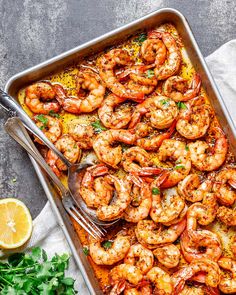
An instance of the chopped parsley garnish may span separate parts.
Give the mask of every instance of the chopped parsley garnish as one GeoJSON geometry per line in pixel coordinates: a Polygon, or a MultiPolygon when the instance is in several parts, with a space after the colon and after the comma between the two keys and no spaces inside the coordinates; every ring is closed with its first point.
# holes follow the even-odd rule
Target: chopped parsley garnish
{"type": "Polygon", "coordinates": [[[189,151],[189,148],[186,144],[185,149],[187,151],[189,151]]]}
{"type": "Polygon", "coordinates": [[[140,33],[138,37],[134,39],[134,42],[137,42],[140,46],[147,38],[147,34],[145,33],[141,33],[141,35],[140,33]]]}
{"type": "Polygon", "coordinates": [[[147,78],[152,78],[154,75],[154,70],[150,69],[148,70],[147,71],[147,78]]]}
{"type": "Polygon", "coordinates": [[[178,102],[177,105],[179,109],[187,109],[187,108],[186,104],[182,102],[178,102]]]}
{"type": "Polygon", "coordinates": [[[106,241],[102,243],[103,248],[106,250],[110,249],[112,246],[112,242],[110,241],[106,241]]]}
{"type": "Polygon", "coordinates": [[[83,246],[83,252],[87,257],[89,254],[89,249],[86,245],[84,248],[83,246]]]}
{"type": "Polygon", "coordinates": [[[161,100],[160,102],[163,106],[168,107],[169,105],[169,101],[167,100],[163,100],[165,99],[161,100]]]}
{"type": "Polygon", "coordinates": [[[98,120],[92,123],[91,124],[91,125],[94,129],[95,133],[99,133],[103,131],[108,130],[102,125],[100,120],[98,120]]]}
{"type": "Polygon", "coordinates": [[[152,188],[152,194],[156,195],[160,194],[160,190],[156,187],[153,187],[155,188],[152,188]]]}
{"type": "Polygon", "coordinates": [[[37,120],[43,124],[40,128],[42,130],[46,128],[48,123],[48,117],[47,119],[44,115],[40,114],[41,115],[37,115],[36,118],[37,120]]]}
{"type": "Polygon", "coordinates": [[[185,169],[185,166],[183,165],[177,165],[173,168],[178,169],[185,169]]]}
{"type": "Polygon", "coordinates": [[[19,294],[27,294],[32,295],[36,294],[40,295],[47,294],[65,294],[72,295],[77,294],[74,288],[74,284],[75,280],[69,277],[65,277],[65,272],[68,268],[69,262],[69,254],[64,254],[60,255],[56,254],[49,260],[46,253],[42,248],[34,248],[31,253],[15,253],[9,256],[7,262],[0,262],[0,295],[19,294]]]}
{"type": "Polygon", "coordinates": [[[56,111],[51,110],[50,110],[48,114],[52,117],[58,118],[61,116],[57,113],[54,112],[56,111]]]}

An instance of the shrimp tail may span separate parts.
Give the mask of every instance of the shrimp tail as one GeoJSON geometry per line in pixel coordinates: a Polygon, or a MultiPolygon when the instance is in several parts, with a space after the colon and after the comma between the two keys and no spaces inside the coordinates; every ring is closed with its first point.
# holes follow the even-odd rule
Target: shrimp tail
{"type": "Polygon", "coordinates": [[[126,288],[126,284],[125,280],[122,280],[120,281],[114,285],[114,286],[110,292],[110,295],[118,295],[122,293],[125,289],[126,288]]]}
{"type": "Polygon", "coordinates": [[[192,81],[190,87],[192,89],[196,89],[194,90],[198,93],[200,91],[201,83],[201,76],[197,73],[195,73],[192,79],[192,81]]]}
{"type": "Polygon", "coordinates": [[[94,166],[93,166],[87,169],[87,171],[91,171],[91,174],[94,176],[101,176],[108,173],[108,169],[107,166],[106,166],[103,164],[99,164],[94,166]]]}
{"type": "Polygon", "coordinates": [[[135,175],[143,176],[158,175],[163,172],[163,169],[162,168],[148,167],[142,167],[140,171],[134,172],[132,173],[135,175]]]}
{"type": "Polygon", "coordinates": [[[175,119],[172,124],[169,128],[166,133],[166,137],[163,139],[167,139],[171,137],[175,131],[176,123],[177,125],[177,120],[175,119]]]}
{"type": "Polygon", "coordinates": [[[137,175],[133,174],[135,173],[131,173],[130,172],[129,177],[133,183],[139,187],[141,187],[142,183],[143,183],[142,178],[137,175]]]}
{"type": "Polygon", "coordinates": [[[129,98],[133,101],[139,103],[143,102],[145,98],[144,95],[145,94],[141,92],[136,95],[130,95],[130,97],[129,98]]]}
{"type": "Polygon", "coordinates": [[[230,185],[231,186],[235,189],[236,189],[236,181],[234,180],[229,180],[228,182],[230,185]]]}
{"type": "Polygon", "coordinates": [[[170,174],[170,172],[166,170],[164,171],[162,171],[162,172],[155,181],[158,186],[160,187],[162,184],[167,178],[170,174]]]}
{"type": "Polygon", "coordinates": [[[161,38],[162,34],[163,33],[157,30],[151,30],[148,34],[148,38],[152,38],[150,39],[155,38],[161,38]]]}
{"type": "Polygon", "coordinates": [[[176,295],[180,294],[180,293],[183,289],[185,285],[185,280],[184,279],[180,279],[177,284],[178,285],[175,285],[174,295],[176,295]]]}

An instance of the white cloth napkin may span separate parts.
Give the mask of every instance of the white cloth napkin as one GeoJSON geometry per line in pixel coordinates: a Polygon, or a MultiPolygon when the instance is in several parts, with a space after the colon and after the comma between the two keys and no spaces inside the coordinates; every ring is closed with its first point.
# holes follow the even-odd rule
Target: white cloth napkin
{"type": "MultiPolygon", "coordinates": [[[[233,118],[236,120],[236,112],[233,111],[236,109],[236,40],[232,40],[222,46],[212,54],[206,58],[207,62],[220,91],[233,118]]],[[[39,246],[45,249],[48,253],[52,255],[56,252],[58,253],[71,252],[62,231],[57,223],[49,203],[48,202],[42,211],[34,221],[34,231],[28,247],[39,246]]],[[[68,274],[76,279],[76,287],[80,295],[87,295],[89,292],[85,284],[79,269],[76,267],[75,262],[71,258],[70,268],[68,274]]]]}

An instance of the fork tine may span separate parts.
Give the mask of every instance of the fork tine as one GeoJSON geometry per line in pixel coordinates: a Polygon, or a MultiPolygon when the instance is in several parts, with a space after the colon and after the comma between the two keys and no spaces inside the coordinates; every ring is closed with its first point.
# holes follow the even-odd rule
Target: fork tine
{"type": "Polygon", "coordinates": [[[72,208],[75,213],[78,214],[85,224],[92,230],[97,234],[98,234],[97,231],[100,233],[100,237],[104,236],[105,235],[101,229],[96,225],[95,225],[93,221],[85,215],[84,217],[84,214],[79,212],[77,208],[76,208],[74,204],[73,204],[72,208]]]}
{"type": "MultiPolygon", "coordinates": [[[[84,216],[83,216],[86,221],[91,222],[94,228],[96,228],[96,230],[97,230],[104,236],[107,232],[108,231],[104,228],[100,227],[92,220],[91,219],[87,213],[82,210],[80,211],[82,211],[84,216]]],[[[76,210],[76,208],[72,208],[75,210],[76,210]]],[[[74,207],[77,205],[73,205],[74,207]]]]}
{"type": "Polygon", "coordinates": [[[101,237],[96,231],[92,230],[92,231],[88,228],[87,224],[86,224],[79,219],[74,213],[71,209],[68,208],[67,211],[76,222],[90,235],[94,238],[96,239],[100,239],[101,237]]]}
{"type": "Polygon", "coordinates": [[[78,223],[80,225],[91,235],[95,238],[100,238],[102,237],[100,233],[100,231],[96,231],[91,225],[91,224],[90,220],[86,220],[82,213],[78,210],[73,207],[75,207],[74,202],[70,195],[68,194],[62,198],[62,202],[64,207],[66,210],[78,223]]]}

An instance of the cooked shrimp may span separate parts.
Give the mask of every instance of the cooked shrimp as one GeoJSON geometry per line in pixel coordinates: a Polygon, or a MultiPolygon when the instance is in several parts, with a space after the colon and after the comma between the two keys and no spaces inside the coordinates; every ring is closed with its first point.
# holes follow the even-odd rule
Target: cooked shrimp
{"type": "Polygon", "coordinates": [[[184,137],[188,139],[197,139],[205,135],[209,127],[210,123],[210,115],[212,112],[211,106],[204,104],[205,99],[201,96],[200,96],[193,99],[185,104],[186,108],[181,109],[180,111],[179,118],[177,121],[176,128],[179,133],[184,137]]]}
{"type": "Polygon", "coordinates": [[[178,295],[205,295],[207,294],[203,288],[203,286],[189,286],[185,285],[183,289],[178,295]]]}
{"type": "Polygon", "coordinates": [[[218,207],[217,201],[215,193],[208,192],[210,193],[205,193],[203,199],[202,204],[201,202],[197,202],[191,205],[188,210],[187,215],[187,228],[190,234],[190,232],[195,232],[197,228],[197,223],[198,223],[202,225],[208,225],[213,222],[215,218],[217,213],[218,207]]]}
{"type": "Polygon", "coordinates": [[[107,179],[110,183],[110,184],[114,185],[115,189],[117,195],[116,198],[111,204],[99,206],[96,212],[97,216],[100,220],[107,221],[115,220],[116,219],[120,217],[124,212],[130,203],[131,201],[130,186],[130,182],[126,179],[127,180],[122,180],[112,175],[108,175],[107,179]]]}
{"type": "Polygon", "coordinates": [[[123,85],[132,91],[144,93],[142,94],[147,95],[154,91],[155,87],[157,84],[157,80],[152,69],[154,65],[137,65],[128,68],[118,74],[118,79],[125,82],[123,85]],[[129,80],[126,79],[129,78],[129,80]]]}
{"type": "Polygon", "coordinates": [[[212,188],[212,181],[208,179],[201,183],[200,175],[196,174],[191,174],[187,176],[182,180],[182,181],[178,183],[178,191],[181,196],[182,197],[189,201],[194,203],[202,200],[205,194],[205,193],[209,192],[212,188]]]}
{"type": "Polygon", "coordinates": [[[175,75],[178,71],[180,67],[182,58],[181,53],[174,38],[172,37],[170,33],[166,32],[159,32],[154,30],[149,33],[148,37],[152,39],[161,39],[163,42],[167,50],[167,56],[166,60],[164,64],[160,66],[158,64],[155,70],[155,74],[158,80],[164,80],[171,76],[175,75]]]}
{"type": "Polygon", "coordinates": [[[142,119],[140,118],[144,115],[150,119],[150,123],[154,128],[161,129],[169,128],[172,124],[176,118],[178,114],[178,109],[174,101],[168,97],[162,96],[158,95],[160,96],[155,96],[149,97],[143,102],[137,105],[133,114],[132,117],[131,121],[128,128],[132,128],[142,119]]]}
{"type": "Polygon", "coordinates": [[[189,174],[191,167],[191,163],[189,151],[186,149],[186,145],[182,142],[177,140],[171,139],[165,139],[162,143],[161,147],[160,145],[158,156],[160,161],[166,161],[167,159],[174,160],[175,162],[175,166],[171,169],[169,174],[165,180],[161,185],[162,188],[165,188],[174,186],[182,180],[189,174]]]}
{"type": "Polygon", "coordinates": [[[88,167],[86,171],[81,182],[79,192],[81,196],[84,200],[88,207],[93,208],[97,208],[102,205],[108,205],[113,195],[114,188],[109,184],[109,180],[106,179],[106,175],[105,177],[97,177],[108,173],[108,170],[106,166],[102,165],[94,165],[96,166],[88,167]]]}
{"type": "Polygon", "coordinates": [[[85,113],[89,113],[100,107],[103,101],[105,93],[105,87],[101,84],[96,75],[88,72],[79,72],[77,79],[77,85],[78,97],[68,97],[64,89],[61,85],[57,84],[54,85],[57,95],[57,99],[65,111],[76,114],[85,113]],[[88,90],[89,94],[87,96],[81,95],[80,96],[81,90],[88,90]]]}
{"type": "Polygon", "coordinates": [[[154,250],[153,253],[158,260],[161,264],[168,268],[172,268],[176,267],[179,263],[180,259],[180,252],[178,248],[178,247],[173,244],[171,244],[163,247],[159,247],[154,250]]]}
{"type": "Polygon", "coordinates": [[[178,239],[178,238],[184,230],[186,225],[186,220],[183,219],[183,220],[176,224],[172,225],[168,228],[164,229],[159,225],[156,225],[153,221],[149,220],[143,220],[139,221],[135,230],[135,233],[138,240],[141,244],[150,249],[156,248],[161,245],[164,245],[168,243],[172,243],[176,240],[178,239]]]}
{"type": "Polygon", "coordinates": [[[153,266],[154,261],[154,257],[152,251],[148,249],[147,249],[140,244],[135,244],[131,246],[124,260],[124,263],[134,265],[140,269],[142,274],[146,274],[153,266]]]}
{"type": "Polygon", "coordinates": [[[124,80],[128,77],[138,85],[141,86],[143,85],[148,86],[152,86],[154,90],[154,88],[157,84],[157,80],[152,69],[155,65],[134,65],[136,66],[129,67],[123,71],[120,72],[118,76],[119,80],[124,80]]]}
{"type": "Polygon", "coordinates": [[[190,152],[192,163],[195,167],[201,171],[212,171],[218,169],[224,162],[226,158],[228,147],[228,145],[226,137],[223,131],[218,127],[214,127],[212,130],[213,135],[214,145],[213,147],[205,141],[200,141],[198,140],[194,142],[192,142],[188,145],[190,152]]]}
{"type": "Polygon", "coordinates": [[[149,284],[145,281],[145,283],[144,284],[140,283],[140,287],[139,285],[138,288],[131,288],[133,287],[124,290],[124,295],[151,295],[153,294],[152,291],[151,285],[149,284]]]}
{"type": "Polygon", "coordinates": [[[235,209],[228,208],[224,206],[220,206],[217,212],[217,218],[222,222],[228,226],[236,226],[236,209],[234,208],[235,209]]]}
{"type": "Polygon", "coordinates": [[[98,115],[101,121],[105,127],[113,129],[120,129],[124,127],[128,124],[131,119],[132,112],[130,107],[125,107],[116,111],[113,109],[126,100],[127,99],[123,97],[119,97],[113,94],[111,94],[106,97],[101,106],[98,110],[98,115]]]}
{"type": "Polygon", "coordinates": [[[127,50],[122,49],[112,49],[107,53],[102,56],[99,60],[98,64],[100,76],[108,88],[117,96],[126,98],[131,99],[138,102],[143,100],[144,96],[143,92],[137,91],[133,91],[125,86],[119,82],[114,72],[114,70],[117,65],[126,66],[132,63],[132,62],[131,58],[127,50]]]}
{"type": "MultiPolygon", "coordinates": [[[[134,184],[132,189],[133,193],[133,199],[132,201],[125,211],[123,217],[126,221],[136,223],[141,220],[146,218],[149,214],[150,208],[151,210],[152,200],[152,196],[151,192],[150,185],[145,182],[140,178],[138,178],[138,185],[134,184]]],[[[134,177],[133,175],[132,178],[134,177]]]]}
{"type": "Polygon", "coordinates": [[[234,256],[236,257],[236,235],[232,237],[232,241],[231,248],[232,251],[234,256]]]}
{"type": "Polygon", "coordinates": [[[214,190],[219,201],[221,203],[224,205],[229,206],[233,205],[236,199],[236,169],[234,168],[226,168],[222,170],[216,175],[215,181],[213,186],[213,190],[214,190]]]}
{"type": "Polygon", "coordinates": [[[217,235],[212,232],[207,230],[203,231],[203,230],[199,231],[199,239],[194,241],[189,237],[188,232],[186,229],[181,236],[180,244],[181,246],[181,251],[186,261],[189,262],[204,258],[216,261],[219,259],[222,254],[221,242],[220,241],[217,235]]]}
{"type": "Polygon", "coordinates": [[[113,285],[113,286],[124,280],[134,285],[137,285],[143,278],[143,276],[139,268],[129,264],[120,264],[112,269],[109,274],[111,285],[113,285]]]}
{"type": "Polygon", "coordinates": [[[32,85],[31,85],[26,88],[26,93],[25,102],[26,104],[33,113],[42,114],[48,115],[51,112],[55,112],[57,113],[60,109],[60,106],[58,102],[50,101],[56,98],[56,93],[52,84],[48,82],[38,82],[32,85]]]}
{"type": "Polygon", "coordinates": [[[232,273],[232,277],[230,278],[222,277],[222,278],[219,284],[219,288],[223,293],[228,294],[236,294],[236,261],[230,258],[224,257],[223,257],[218,260],[218,262],[219,266],[224,269],[229,271],[232,273]]]}
{"type": "Polygon", "coordinates": [[[147,274],[147,279],[149,279],[155,286],[154,294],[166,295],[173,294],[173,286],[170,275],[159,267],[153,267],[147,274]]]}
{"type": "Polygon", "coordinates": [[[117,166],[120,162],[122,158],[122,147],[119,145],[114,147],[113,145],[117,142],[121,142],[127,144],[134,144],[137,139],[141,137],[145,137],[149,132],[148,127],[144,124],[140,123],[135,129],[123,130],[125,129],[112,130],[108,130],[100,133],[94,140],[93,144],[93,148],[99,160],[114,168],[117,168],[117,166]]]}
{"type": "Polygon", "coordinates": [[[220,271],[219,267],[217,263],[208,259],[199,259],[190,263],[190,264],[176,272],[172,275],[172,281],[174,285],[174,294],[176,295],[180,293],[183,289],[186,281],[190,279],[196,274],[200,272],[204,272],[206,273],[205,280],[205,284],[208,286],[213,287],[217,287],[220,281],[220,271]]]}
{"type": "Polygon", "coordinates": [[[177,193],[173,194],[168,194],[164,193],[161,199],[160,183],[158,176],[152,183],[151,185],[152,193],[152,207],[150,213],[151,218],[157,223],[159,222],[162,223],[168,223],[177,218],[181,213],[185,206],[185,202],[177,193]]]}
{"type": "MultiPolygon", "coordinates": [[[[67,134],[66,134],[64,135],[63,135],[56,141],[55,146],[58,150],[64,154],[64,155],[71,163],[75,163],[80,160],[81,155],[81,151],[77,144],[71,136],[67,134]]],[[[46,161],[48,164],[52,169],[57,176],[61,176],[61,171],[63,171],[67,170],[67,167],[58,157],[52,150],[49,150],[46,157],[46,161]]]]}
{"type": "Polygon", "coordinates": [[[129,250],[130,246],[131,246],[129,237],[128,236],[124,236],[118,235],[112,243],[111,247],[109,249],[105,249],[102,245],[102,242],[90,237],[89,250],[90,255],[92,259],[96,264],[101,265],[112,265],[123,259],[129,250]]]}
{"type": "MultiPolygon", "coordinates": [[[[51,117],[51,116],[44,115],[40,114],[42,115],[37,115],[32,118],[33,120],[36,124],[43,132],[52,143],[56,142],[58,140],[62,133],[62,125],[59,119],[51,117]]],[[[43,144],[42,141],[35,137],[35,141],[36,141],[41,144],[43,144]]]]}
{"type": "Polygon", "coordinates": [[[175,102],[186,101],[187,101],[197,96],[200,90],[201,84],[201,80],[200,75],[196,73],[197,74],[194,74],[189,84],[186,79],[185,79],[179,76],[173,76],[168,78],[163,84],[163,94],[168,97],[172,98],[175,102]]]}
{"type": "Polygon", "coordinates": [[[184,219],[187,213],[188,207],[186,203],[183,209],[178,216],[179,217],[177,217],[174,219],[168,222],[164,223],[163,224],[163,225],[168,226],[173,225],[178,223],[184,219]]]}
{"type": "Polygon", "coordinates": [[[143,58],[144,59],[148,62],[150,63],[154,63],[156,66],[160,66],[161,65],[165,62],[167,50],[166,51],[166,47],[164,44],[162,40],[155,38],[148,38],[142,43],[141,50],[141,54],[143,58]]]}
{"type": "MultiPolygon", "coordinates": [[[[155,88],[155,87],[151,85],[147,85],[138,83],[133,80],[130,79],[127,83],[123,84],[128,88],[133,91],[138,91],[143,93],[143,95],[147,95],[153,92],[155,88]]],[[[142,99],[141,101],[143,101],[142,99]]]]}
{"type": "Polygon", "coordinates": [[[93,127],[90,125],[86,125],[78,123],[76,120],[74,120],[68,124],[68,132],[73,138],[81,149],[90,149],[92,148],[93,140],[95,136],[93,127]]]}
{"type": "Polygon", "coordinates": [[[159,148],[162,143],[164,139],[166,139],[170,138],[173,133],[174,133],[175,129],[176,122],[174,121],[171,126],[167,131],[162,133],[156,132],[150,136],[143,138],[141,138],[136,141],[136,145],[146,150],[151,151],[155,151],[159,148]]]}
{"type": "Polygon", "coordinates": [[[139,147],[132,147],[130,148],[124,152],[122,160],[123,167],[125,171],[134,174],[143,176],[148,175],[158,174],[162,171],[160,168],[150,167],[154,165],[153,164],[148,153],[143,149],[139,147]]]}

